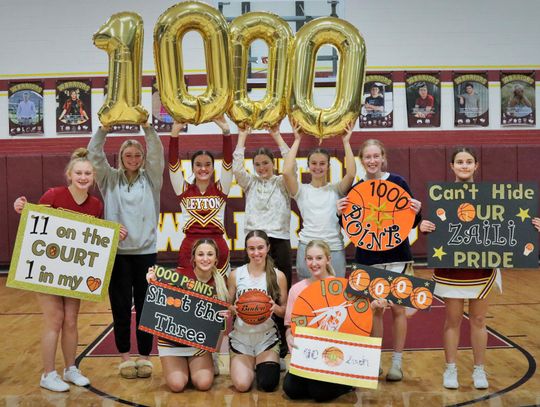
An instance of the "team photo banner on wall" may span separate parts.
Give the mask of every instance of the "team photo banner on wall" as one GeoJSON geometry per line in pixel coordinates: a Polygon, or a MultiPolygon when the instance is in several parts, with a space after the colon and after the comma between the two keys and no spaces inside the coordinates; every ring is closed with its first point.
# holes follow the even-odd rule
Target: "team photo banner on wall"
{"type": "Polygon", "coordinates": [[[56,115],[56,129],[57,133],[62,134],[66,133],[73,134],[88,134],[92,132],[91,113],[91,90],[92,92],[91,80],[87,79],[85,80],[58,80],[56,86],[56,100],[57,104],[56,115]]]}
{"type": "Polygon", "coordinates": [[[12,136],[25,135],[44,135],[43,120],[43,97],[44,81],[32,81],[30,82],[10,82],[8,85],[8,102],[9,134],[12,136]]]}
{"type": "Polygon", "coordinates": [[[501,72],[501,125],[506,126],[535,126],[536,122],[535,103],[535,71],[528,73],[511,73],[501,72]]]}
{"type": "Polygon", "coordinates": [[[440,127],[440,105],[441,101],[440,82],[440,73],[411,73],[407,72],[405,76],[408,119],[408,126],[412,128],[419,127],[440,127]]]}
{"type": "Polygon", "coordinates": [[[367,75],[365,79],[363,101],[359,123],[361,128],[389,128],[393,127],[393,85],[391,72],[386,74],[367,75]]]}
{"type": "Polygon", "coordinates": [[[435,282],[431,280],[427,280],[403,274],[397,274],[391,271],[358,264],[353,264],[347,288],[347,292],[354,295],[366,297],[372,299],[385,299],[395,304],[402,305],[422,310],[428,310],[432,305],[435,282]]]}
{"type": "Polygon", "coordinates": [[[22,213],[6,285],[9,287],[94,301],[102,301],[107,295],[108,287],[119,239],[119,224],[70,211],[60,210],[40,205],[26,204],[22,213]]]}
{"type": "Polygon", "coordinates": [[[489,124],[489,94],[487,72],[469,73],[461,73],[453,72],[454,99],[455,113],[454,125],[457,127],[487,127],[489,124]]]}
{"type": "Polygon", "coordinates": [[[446,268],[538,268],[538,233],[530,221],[536,214],[538,203],[538,188],[536,183],[434,183],[429,185],[428,198],[429,209],[427,218],[436,225],[435,231],[428,234],[428,267],[446,268]]]}
{"type": "Polygon", "coordinates": [[[152,83],[152,125],[157,133],[170,133],[172,129],[172,125],[174,121],[170,115],[165,109],[161,101],[159,91],[157,85],[156,79],[154,76],[152,83]]]}
{"type": "Polygon", "coordinates": [[[206,350],[215,353],[220,333],[224,327],[225,318],[220,312],[228,309],[228,303],[203,295],[195,291],[189,291],[156,281],[149,283],[140,321],[139,329],[152,334],[172,341],[206,350]]]}
{"type": "Polygon", "coordinates": [[[328,382],[373,389],[377,389],[381,351],[382,338],[375,338],[303,327],[298,327],[294,339],[295,346],[292,350],[290,366],[290,372],[298,376],[328,382]]]}

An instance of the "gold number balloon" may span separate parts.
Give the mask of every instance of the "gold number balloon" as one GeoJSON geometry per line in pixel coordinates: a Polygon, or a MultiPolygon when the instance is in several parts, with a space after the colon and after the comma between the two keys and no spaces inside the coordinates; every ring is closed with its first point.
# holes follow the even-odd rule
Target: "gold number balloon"
{"type": "Polygon", "coordinates": [[[173,6],[164,12],[159,18],[154,29],[154,53],[157,75],[157,81],[162,103],[168,112],[178,121],[198,124],[209,121],[223,113],[229,108],[231,94],[230,83],[230,58],[228,25],[222,14],[216,9],[204,3],[193,1],[186,1],[173,6]],[[189,94],[185,83],[182,56],[182,39],[186,32],[194,30],[199,32],[204,41],[207,72],[207,90],[201,95],[196,97],[189,94]]]}
{"type": "Polygon", "coordinates": [[[286,22],[276,15],[266,12],[250,12],[236,18],[232,21],[229,29],[231,42],[232,56],[232,104],[228,112],[229,117],[239,126],[248,125],[257,129],[273,125],[281,121],[286,113],[286,96],[288,77],[288,54],[293,36],[292,30],[286,22]],[[261,39],[265,41],[268,47],[268,63],[267,90],[264,98],[258,101],[252,101],[247,95],[247,72],[249,47],[255,39],[261,39]]]}
{"type": "Polygon", "coordinates": [[[351,24],[344,20],[332,17],[322,17],[314,20],[306,24],[297,32],[292,52],[291,71],[292,79],[287,108],[289,116],[292,120],[298,123],[305,132],[321,138],[327,138],[344,132],[348,123],[357,119],[360,111],[365,69],[366,50],[364,41],[358,30],[351,24]],[[339,52],[339,66],[336,85],[336,95],[333,105],[327,109],[318,108],[314,105],[312,92],[315,75],[315,65],[317,52],[323,44],[333,45],[339,52]]]}
{"type": "Polygon", "coordinates": [[[98,114],[101,123],[106,126],[117,124],[138,124],[145,123],[148,119],[148,113],[141,104],[141,88],[143,29],[143,20],[138,14],[130,12],[123,12],[112,15],[106,23],[94,34],[93,39],[95,46],[107,52],[109,59],[108,91],[106,99],[98,114]]]}

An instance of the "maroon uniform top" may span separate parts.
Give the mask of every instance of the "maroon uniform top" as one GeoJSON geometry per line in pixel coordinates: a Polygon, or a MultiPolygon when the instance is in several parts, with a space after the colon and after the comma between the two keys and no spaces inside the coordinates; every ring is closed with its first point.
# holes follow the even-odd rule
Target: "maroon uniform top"
{"type": "Polygon", "coordinates": [[[48,205],[56,209],[65,209],[99,218],[103,218],[103,203],[96,197],[89,194],[86,200],[79,205],[74,199],[69,190],[68,187],[62,186],[48,189],[40,199],[38,203],[42,205],[48,205]]]}

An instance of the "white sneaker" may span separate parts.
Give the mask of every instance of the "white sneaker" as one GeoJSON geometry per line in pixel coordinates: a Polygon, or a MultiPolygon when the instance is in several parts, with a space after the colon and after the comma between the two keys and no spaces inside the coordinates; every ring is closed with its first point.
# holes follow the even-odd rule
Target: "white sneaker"
{"type": "Polygon", "coordinates": [[[489,386],[486,373],[483,367],[484,366],[475,366],[473,372],[472,376],[474,384],[475,389],[487,389],[489,386]]]}
{"type": "Polygon", "coordinates": [[[443,386],[448,389],[457,389],[459,386],[458,380],[457,369],[456,367],[448,367],[448,365],[443,375],[443,386]]]}
{"type": "Polygon", "coordinates": [[[90,382],[88,378],[83,375],[82,374],[80,370],[75,366],[72,366],[64,370],[64,372],[63,377],[64,381],[70,382],[78,386],[86,386],[90,384],[90,382]]]}
{"type": "Polygon", "coordinates": [[[69,385],[61,379],[60,375],[56,371],[52,371],[47,374],[42,374],[40,382],[40,386],[46,389],[57,392],[64,392],[69,390],[69,385]]]}

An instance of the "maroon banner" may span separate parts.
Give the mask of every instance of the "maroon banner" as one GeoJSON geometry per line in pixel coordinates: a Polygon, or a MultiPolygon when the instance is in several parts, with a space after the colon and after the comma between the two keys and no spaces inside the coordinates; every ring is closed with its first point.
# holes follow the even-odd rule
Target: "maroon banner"
{"type": "Polygon", "coordinates": [[[393,127],[393,86],[391,73],[386,73],[382,74],[375,74],[366,76],[364,87],[364,102],[362,106],[359,123],[361,128],[389,128],[393,127]]]}
{"type": "Polygon", "coordinates": [[[43,122],[43,97],[44,81],[32,81],[30,82],[10,82],[8,85],[8,103],[9,133],[12,136],[25,135],[44,135],[43,122]]]}
{"type": "Polygon", "coordinates": [[[526,73],[513,73],[501,72],[501,125],[506,126],[535,126],[536,122],[535,103],[535,71],[526,73]]]}
{"type": "Polygon", "coordinates": [[[440,127],[440,72],[434,73],[406,73],[406,90],[408,121],[408,127],[414,128],[419,127],[440,127]]]}
{"type": "Polygon", "coordinates": [[[487,72],[469,73],[460,73],[454,72],[453,76],[455,111],[455,116],[454,123],[456,127],[485,127],[489,125],[489,94],[487,72]]]}
{"type": "Polygon", "coordinates": [[[91,115],[91,90],[92,92],[91,80],[87,79],[82,80],[58,80],[56,86],[56,100],[57,104],[56,115],[56,132],[62,134],[62,133],[77,134],[88,134],[92,132],[91,115]]]}

